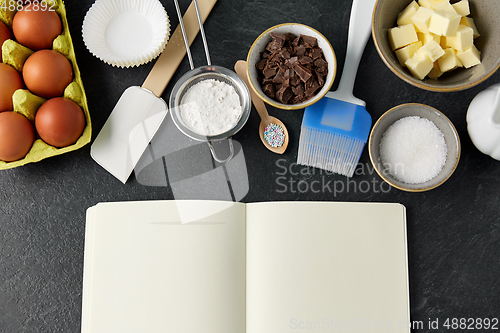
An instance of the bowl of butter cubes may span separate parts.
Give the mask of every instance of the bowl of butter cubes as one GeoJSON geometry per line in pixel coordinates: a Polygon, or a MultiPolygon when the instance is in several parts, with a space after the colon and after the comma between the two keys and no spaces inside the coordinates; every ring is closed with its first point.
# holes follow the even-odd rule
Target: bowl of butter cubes
{"type": "Polygon", "coordinates": [[[377,50],[382,59],[392,72],[405,81],[422,89],[439,92],[459,91],[470,88],[482,82],[492,75],[500,66],[500,27],[498,26],[500,14],[500,1],[484,0],[378,0],[374,8],[372,24],[372,35],[377,50]]]}

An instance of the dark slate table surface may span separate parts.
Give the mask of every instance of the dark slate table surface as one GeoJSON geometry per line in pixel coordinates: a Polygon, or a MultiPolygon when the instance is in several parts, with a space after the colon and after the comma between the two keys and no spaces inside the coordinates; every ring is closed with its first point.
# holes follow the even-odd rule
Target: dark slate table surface
{"type": "MultiPolygon", "coordinates": [[[[414,332],[437,332],[427,325],[439,319],[441,333],[446,330],[442,325],[447,318],[500,318],[499,260],[500,256],[500,162],[479,152],[469,138],[465,119],[468,106],[476,94],[493,84],[500,82],[500,71],[479,85],[463,92],[439,93],[424,91],[401,81],[382,62],[370,37],[362,58],[353,93],[366,102],[367,108],[375,121],[387,110],[399,104],[411,102],[428,104],[444,112],[456,126],[462,142],[462,156],[456,172],[445,184],[429,192],[409,193],[390,188],[371,170],[368,152],[364,150],[357,173],[351,180],[356,183],[348,190],[335,192],[332,186],[313,190],[305,185],[319,182],[346,185],[348,180],[343,176],[309,172],[296,165],[299,135],[303,111],[288,112],[268,107],[269,113],[284,121],[290,133],[290,145],[284,155],[276,155],[264,149],[257,135],[260,118],[253,110],[246,126],[234,138],[243,146],[250,188],[242,202],[313,200],[323,201],[400,202],[407,207],[410,301],[412,321],[424,323],[414,332]],[[303,182],[302,188],[289,186],[278,180],[285,167],[287,184],[303,182]]],[[[86,208],[103,201],[117,201],[173,199],[172,188],[143,186],[132,176],[125,185],[121,183],[90,158],[90,144],[79,150],[14,169],[0,171],[0,332],[80,332],[85,220],[86,208]]],[[[213,63],[230,68],[240,59],[245,59],[253,40],[264,30],[278,23],[297,22],[312,26],[324,34],[334,47],[340,67],[333,89],[337,87],[345,56],[351,0],[274,1],[268,0],[219,0],[207,21],[205,27],[213,63]]],[[[81,35],[82,21],[93,0],[67,0],[66,5],[70,27],[91,113],[94,140],[123,91],[129,86],[142,84],[154,62],[136,68],[122,69],[111,67],[91,55],[84,45],[81,35]]],[[[199,35],[192,47],[195,63],[203,66],[205,57],[199,35]]],[[[163,95],[167,101],[174,82],[190,68],[185,58],[163,95]]],[[[174,28],[178,24],[173,1],[161,0],[169,15],[174,28]]],[[[189,0],[181,0],[182,11],[187,8],[189,0]]]]}

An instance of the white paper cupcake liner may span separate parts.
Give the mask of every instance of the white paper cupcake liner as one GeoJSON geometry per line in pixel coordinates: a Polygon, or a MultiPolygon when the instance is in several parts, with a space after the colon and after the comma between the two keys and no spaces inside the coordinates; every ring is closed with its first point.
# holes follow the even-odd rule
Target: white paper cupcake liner
{"type": "Polygon", "coordinates": [[[87,13],[83,22],[82,33],[85,45],[92,54],[106,63],[118,67],[133,67],[148,63],[162,53],[169,38],[170,32],[170,24],[168,16],[160,1],[156,0],[96,0],[87,13]]]}

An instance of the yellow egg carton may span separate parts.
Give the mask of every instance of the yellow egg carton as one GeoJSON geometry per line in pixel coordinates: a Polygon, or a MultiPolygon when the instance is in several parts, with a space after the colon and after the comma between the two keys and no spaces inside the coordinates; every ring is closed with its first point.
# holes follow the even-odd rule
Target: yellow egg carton
{"type": "MultiPolygon", "coordinates": [[[[43,0],[40,5],[54,9],[61,19],[63,29],[61,34],[54,40],[52,49],[64,55],[72,64],[74,75],[73,81],[66,87],[63,97],[70,99],[79,105],[82,109],[84,113],[86,121],[86,126],[81,136],[75,144],[61,148],[57,148],[47,144],[38,137],[36,139],[31,149],[23,159],[12,162],[8,162],[0,161],[0,170],[4,169],[8,169],[43,160],[43,159],[79,149],[91,141],[91,121],[86,97],[79,69],[77,63],[74,49],[68,26],[65,7],[63,0],[43,0]]],[[[34,124],[35,116],[38,109],[46,100],[33,94],[29,90],[23,89],[18,89],[13,96],[13,111],[23,114],[34,124]]],[[[25,61],[34,51],[27,48],[12,40],[6,40],[2,47],[2,58],[3,62],[13,67],[21,73],[25,61]]],[[[18,9],[17,0],[0,0],[0,20],[12,29],[12,24],[13,18],[18,9]]]]}

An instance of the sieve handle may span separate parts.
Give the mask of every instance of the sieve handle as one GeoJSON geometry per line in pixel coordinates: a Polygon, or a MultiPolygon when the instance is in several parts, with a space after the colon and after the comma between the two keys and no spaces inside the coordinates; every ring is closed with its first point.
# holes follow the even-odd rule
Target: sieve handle
{"type": "Polygon", "coordinates": [[[209,141],[207,142],[209,146],[211,153],[215,161],[221,164],[223,164],[231,160],[234,154],[234,150],[233,143],[231,138],[228,138],[229,148],[230,150],[229,155],[227,158],[223,160],[219,159],[211,142],[209,141]]]}
{"type": "MultiPolygon", "coordinates": [[[[192,70],[194,69],[194,65],[191,54],[188,40],[186,36],[186,32],[183,21],[182,15],[179,7],[178,0],[174,0],[175,5],[181,28],[186,48],[191,69],[192,70]]],[[[200,31],[202,36],[204,47],[207,59],[207,65],[211,65],[207,42],[203,26],[203,23],[201,18],[197,0],[193,0],[195,7],[196,12],[200,31]]]]}
{"type": "MultiPolygon", "coordinates": [[[[153,92],[158,98],[162,95],[167,85],[177,69],[186,54],[185,46],[183,48],[182,33],[179,25],[171,36],[163,52],[157,60],[153,68],[141,87],[153,92]]],[[[191,3],[184,16],[183,20],[185,24],[186,32],[190,45],[194,40],[199,31],[199,24],[196,19],[196,7],[194,3],[191,3]]],[[[200,13],[202,20],[206,20],[217,0],[204,0],[199,3],[200,13]]]]}
{"type": "MultiPolygon", "coordinates": [[[[187,38],[186,29],[185,29],[182,16],[178,2],[178,0],[174,0],[176,11],[178,16],[179,22],[181,29],[185,46],[187,53],[188,58],[190,65],[191,70],[195,69],[194,68],[194,65],[192,57],[190,50],[189,42],[187,38]]],[[[197,3],[196,0],[193,0],[193,3],[195,3],[195,6],[198,13],[197,7],[197,3]]],[[[201,29],[201,24],[200,27],[201,29]]]]}
{"type": "Polygon", "coordinates": [[[206,53],[207,65],[210,66],[211,64],[210,54],[209,53],[208,46],[204,30],[203,23],[200,13],[197,0],[193,0],[195,5],[197,16],[203,43],[205,52],[206,53]]]}

